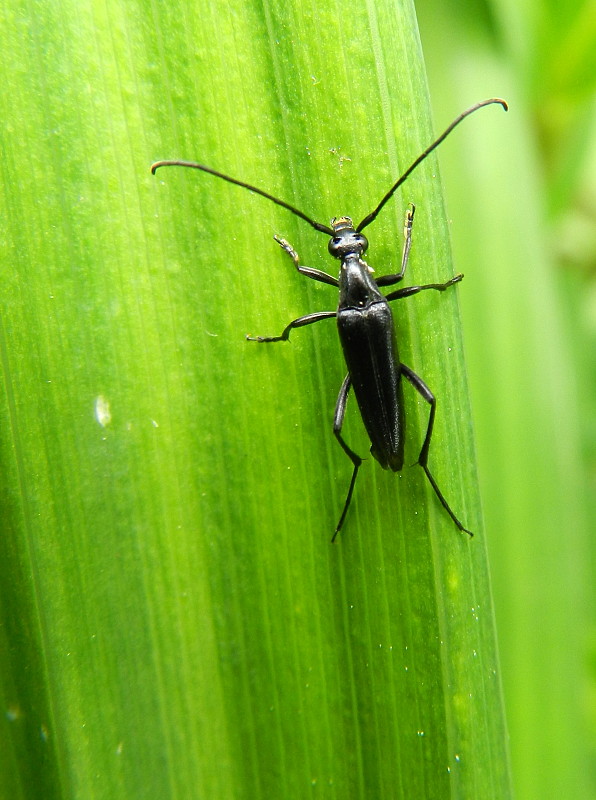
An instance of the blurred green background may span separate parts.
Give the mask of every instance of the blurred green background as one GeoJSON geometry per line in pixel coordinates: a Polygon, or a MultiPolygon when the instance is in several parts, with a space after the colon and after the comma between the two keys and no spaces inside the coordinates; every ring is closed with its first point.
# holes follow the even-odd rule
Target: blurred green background
{"type": "Polygon", "coordinates": [[[485,133],[456,140],[441,160],[452,230],[456,268],[466,273],[468,292],[461,294],[466,350],[476,434],[515,785],[518,797],[593,797],[595,770],[594,534],[596,521],[596,7],[593,2],[535,3],[441,3],[422,0],[417,6],[435,116],[477,94],[501,93],[510,101],[511,117],[505,131],[480,119],[485,133]]]}
{"type": "MultiPolygon", "coordinates": [[[[0,798],[332,798],[508,798],[511,779],[517,798],[591,798],[596,794],[594,563],[591,535],[596,519],[596,7],[593,2],[433,2],[309,3],[68,1],[56,5],[11,0],[0,9],[1,287],[0,534],[0,798]],[[478,535],[471,543],[454,531],[416,469],[385,476],[368,458],[342,540],[328,546],[350,470],[329,429],[342,368],[333,331],[318,324],[276,352],[247,346],[243,334],[277,333],[292,317],[335,304],[333,292],[296,277],[270,236],[286,234],[310,266],[331,270],[324,243],[281,210],[228,185],[176,171],[151,178],[148,165],[157,158],[195,157],[283,196],[323,222],[334,212],[364,216],[394,175],[463,109],[488,96],[505,96],[512,110],[485,109],[463,124],[374,223],[370,260],[381,274],[399,249],[404,206],[416,201],[417,217],[409,283],[450,277],[450,239],[463,283],[443,297],[412,299],[400,312],[402,356],[427,378],[440,401],[430,462],[446,495],[478,535]],[[499,671],[488,565],[496,613],[499,671]]],[[[407,399],[412,437],[424,430],[425,405],[407,399]]],[[[349,421],[350,444],[366,453],[365,436],[349,421]]]]}

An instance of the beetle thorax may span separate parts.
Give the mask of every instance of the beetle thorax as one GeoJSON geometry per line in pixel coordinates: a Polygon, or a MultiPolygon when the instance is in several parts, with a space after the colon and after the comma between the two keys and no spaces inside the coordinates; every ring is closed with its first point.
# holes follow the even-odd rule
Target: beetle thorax
{"type": "Polygon", "coordinates": [[[342,260],[339,278],[340,288],[340,298],[339,307],[361,309],[369,306],[384,299],[372,277],[372,269],[355,253],[349,255],[342,260]]]}

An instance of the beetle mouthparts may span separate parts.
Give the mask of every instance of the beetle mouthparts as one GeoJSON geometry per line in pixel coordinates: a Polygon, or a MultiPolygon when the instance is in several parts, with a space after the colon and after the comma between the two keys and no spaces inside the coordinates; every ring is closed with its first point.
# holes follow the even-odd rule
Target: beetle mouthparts
{"type": "Polygon", "coordinates": [[[348,229],[353,229],[353,223],[352,219],[346,216],[337,218],[333,218],[330,223],[334,233],[340,232],[340,231],[348,229]]]}

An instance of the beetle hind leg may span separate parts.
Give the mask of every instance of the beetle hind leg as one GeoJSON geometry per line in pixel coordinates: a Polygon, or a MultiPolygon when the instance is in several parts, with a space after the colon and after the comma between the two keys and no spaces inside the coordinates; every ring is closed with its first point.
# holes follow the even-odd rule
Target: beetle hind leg
{"type": "Polygon", "coordinates": [[[438,499],[459,530],[466,533],[472,538],[473,533],[462,524],[450,507],[429,469],[427,464],[434,423],[436,407],[436,399],[429,388],[419,376],[408,367],[402,363],[400,367],[403,374],[411,384],[430,405],[430,414],[425,437],[418,459],[417,464],[421,466],[438,499]]]}
{"type": "Polygon", "coordinates": [[[334,417],[333,432],[342,448],[353,464],[353,471],[348,491],[342,512],[331,541],[334,542],[342,527],[351,501],[358,472],[362,462],[362,458],[357,455],[346,443],[341,435],[347,402],[348,395],[351,385],[351,379],[349,373],[344,380],[340,389],[336,405],[334,417]]]}

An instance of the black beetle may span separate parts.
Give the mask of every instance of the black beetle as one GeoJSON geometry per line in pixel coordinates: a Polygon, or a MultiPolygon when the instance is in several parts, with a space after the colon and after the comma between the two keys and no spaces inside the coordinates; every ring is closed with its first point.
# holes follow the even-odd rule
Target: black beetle
{"type": "Polygon", "coordinates": [[[197,163],[177,160],[155,162],[151,168],[153,175],[159,167],[178,166],[198,169],[254,192],[289,210],[317,230],[331,236],[328,246],[330,254],[341,262],[339,279],[322,271],[300,265],[298,254],[284,238],[274,237],[291,258],[298,272],[310,278],[339,288],[339,304],[336,311],[315,312],[293,320],[278,337],[246,337],[252,341],[265,342],[287,341],[292,329],[335,317],[348,371],[340,390],[335,409],[333,431],[339,443],[353,464],[353,472],[343,509],[332,539],[333,542],[342,527],[350,504],[356,479],[362,460],[345,442],[341,434],[349,390],[353,388],[364,424],[371,442],[371,453],[384,469],[399,471],[403,468],[405,420],[401,377],[405,377],[430,405],[430,414],[425,437],[417,462],[423,469],[437,497],[459,530],[473,535],[460,521],[449,506],[427,465],[436,409],[436,399],[422,379],[399,359],[393,317],[389,302],[429,289],[443,291],[463,279],[460,273],[444,283],[406,287],[383,295],[378,288],[397,284],[405,275],[410,249],[415,206],[411,205],[406,214],[404,231],[405,237],[400,272],[373,279],[372,270],[363,259],[369,243],[361,231],[374,221],[379,212],[416,167],[441,143],[462,120],[480,108],[495,103],[508,110],[507,103],[503,99],[492,98],[476,104],[458,116],[451,124],[410,166],[398,179],[373,211],[356,226],[348,216],[332,219],[330,226],[317,222],[293,206],[258,188],[197,163]]]}

